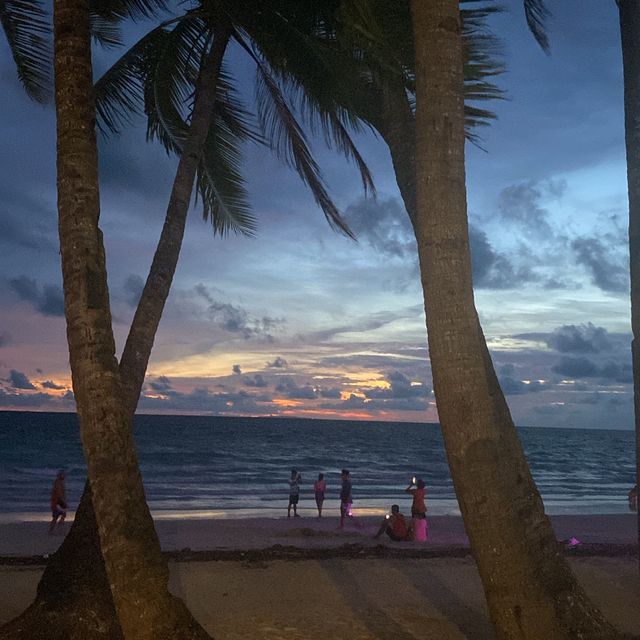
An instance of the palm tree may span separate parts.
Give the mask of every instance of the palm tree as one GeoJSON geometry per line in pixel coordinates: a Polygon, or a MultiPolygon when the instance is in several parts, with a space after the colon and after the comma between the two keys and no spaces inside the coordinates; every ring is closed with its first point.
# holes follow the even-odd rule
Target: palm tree
{"type": "MultiPolygon", "coordinates": [[[[146,503],[131,430],[131,418],[120,399],[120,381],[113,337],[102,235],[98,226],[100,209],[91,62],[91,22],[88,2],[81,0],[54,0],[54,62],[56,111],[59,233],[70,363],[81,435],[107,576],[124,638],[204,638],[208,637],[181,602],[170,595],[167,588],[168,572],[146,503]]],[[[214,49],[220,49],[220,43],[214,43],[214,49]]]]}
{"type": "Polygon", "coordinates": [[[466,527],[483,584],[492,620],[499,638],[567,638],[613,638],[620,637],[588,600],[561,555],[530,472],[490,358],[474,305],[467,226],[462,87],[462,47],[458,1],[454,0],[433,0],[428,3],[411,1],[416,57],[416,213],[414,223],[417,238],[435,392],[449,464],[466,527]]]}
{"type": "MultiPolygon", "coordinates": [[[[640,130],[638,124],[640,120],[640,2],[636,0],[617,0],[619,14],[623,63],[625,130],[629,211],[630,292],[631,309],[633,385],[634,389],[634,407],[636,442],[636,483],[640,483],[640,130]]],[[[640,549],[640,510],[637,511],[638,544],[640,549]]],[[[640,571],[640,550],[638,556],[638,565],[640,571]]]]}
{"type": "MultiPolygon", "coordinates": [[[[184,18],[167,21],[142,39],[97,83],[98,109],[105,127],[114,131],[129,116],[121,109],[135,109],[135,98],[142,99],[149,122],[149,131],[180,158],[163,230],[146,285],[136,312],[119,367],[120,387],[125,416],[132,418],[142,385],[154,338],[178,259],[194,178],[198,172],[198,189],[204,205],[205,217],[210,214],[215,230],[223,233],[230,229],[251,232],[253,221],[244,202],[242,183],[238,173],[234,139],[250,137],[242,112],[234,102],[227,75],[221,72],[221,63],[229,38],[233,35],[249,50],[256,61],[266,92],[261,106],[272,122],[283,121],[274,144],[288,140],[290,159],[308,184],[332,225],[350,234],[325,190],[317,168],[310,154],[304,137],[266,65],[249,47],[245,37],[232,27],[227,14],[217,15],[191,11],[184,18]],[[194,100],[188,124],[181,114],[180,98],[190,92],[189,83],[195,84],[194,100]],[[276,104],[269,110],[268,99],[276,104]]],[[[74,525],[61,548],[49,564],[40,584],[36,601],[28,610],[5,629],[5,637],[30,637],[54,628],[62,637],[121,637],[121,632],[110,595],[89,491],[86,487],[74,525]]],[[[342,149],[358,161],[365,187],[373,188],[368,170],[358,155],[338,116],[331,122],[341,133],[342,149]]],[[[174,604],[185,622],[188,616],[181,605],[174,604]]]]}

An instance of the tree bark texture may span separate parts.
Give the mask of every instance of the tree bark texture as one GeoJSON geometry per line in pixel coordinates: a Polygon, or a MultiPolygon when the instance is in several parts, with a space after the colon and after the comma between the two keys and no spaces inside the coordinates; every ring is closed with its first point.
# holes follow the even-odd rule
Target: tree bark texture
{"type": "Polygon", "coordinates": [[[483,584],[492,622],[499,640],[574,640],[578,638],[614,638],[619,636],[587,599],[560,552],[529,469],[507,406],[495,374],[478,319],[473,296],[467,220],[464,151],[463,65],[460,16],[457,0],[412,0],[416,55],[417,112],[416,229],[434,387],[448,460],[464,521],[483,584]]]}
{"type": "MultiPolygon", "coordinates": [[[[194,180],[204,144],[210,129],[219,74],[230,33],[227,28],[219,28],[215,34],[214,43],[202,69],[196,87],[193,110],[188,135],[178,165],[163,228],[151,268],[127,340],[119,368],[124,406],[131,416],[135,413],[154,339],[170,289],[181,249],[194,180]]],[[[60,548],[51,558],[41,580],[35,602],[18,618],[0,631],[0,638],[32,638],[34,628],[46,629],[49,640],[79,638],[86,640],[102,638],[117,639],[122,637],[115,611],[100,549],[89,483],[87,482],[71,529],[60,548]],[[100,607],[91,606],[94,602],[103,603],[100,607]]]]}
{"type": "Polygon", "coordinates": [[[112,330],[104,250],[99,223],[99,196],[91,60],[89,6],[85,0],[54,0],[54,61],[57,133],[57,171],[59,230],[66,318],[71,370],[80,428],[102,553],[117,615],[125,639],[203,638],[208,637],[182,604],[170,595],[167,588],[168,572],[146,503],[131,428],[132,418],[122,402],[120,380],[112,330]]]}
{"type": "MultiPolygon", "coordinates": [[[[632,358],[636,444],[636,483],[640,483],[640,0],[618,0],[623,64],[625,129],[629,213],[630,292],[632,335],[632,358]]],[[[640,508],[637,512],[638,550],[638,567],[640,572],[640,508]]]]}

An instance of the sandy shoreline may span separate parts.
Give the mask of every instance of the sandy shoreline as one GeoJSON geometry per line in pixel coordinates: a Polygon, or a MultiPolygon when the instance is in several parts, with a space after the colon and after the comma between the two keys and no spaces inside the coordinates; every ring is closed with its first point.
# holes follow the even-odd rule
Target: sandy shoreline
{"type": "MultiPolygon", "coordinates": [[[[337,530],[337,518],[270,518],[193,520],[158,520],[156,524],[164,551],[170,552],[171,590],[184,598],[196,617],[217,640],[261,639],[270,640],[406,640],[436,638],[447,640],[494,638],[487,615],[481,586],[460,517],[436,516],[430,518],[430,541],[426,543],[396,543],[372,538],[380,518],[362,518],[363,527],[337,530]],[[217,561],[199,561],[208,554],[217,561]],[[304,559],[304,553],[315,554],[313,559],[304,559]]],[[[623,631],[640,634],[640,581],[633,547],[636,537],[634,514],[551,517],[559,540],[575,537],[584,543],[572,550],[569,560],[583,586],[611,621],[623,631]],[[583,558],[573,552],[597,547],[627,547],[626,553],[612,558],[602,554],[583,558]]],[[[16,616],[33,600],[43,565],[11,565],[19,557],[42,556],[54,551],[63,536],[48,536],[46,522],[0,523],[0,624],[16,616]]]]}
{"type": "MultiPolygon", "coordinates": [[[[415,548],[469,546],[461,518],[454,516],[434,516],[429,518],[430,540],[426,543],[393,543],[385,539],[372,540],[381,520],[377,517],[360,518],[361,528],[357,528],[348,522],[344,530],[337,530],[338,521],[335,517],[319,518],[186,519],[156,520],[156,526],[163,550],[170,551],[189,549],[196,551],[215,550],[263,549],[277,545],[307,548],[328,548],[351,544],[375,546],[381,543],[392,547],[415,548]]],[[[637,540],[635,514],[576,516],[552,516],[551,519],[559,541],[574,537],[584,543],[623,545],[635,544],[637,540]]],[[[0,524],[0,557],[14,557],[43,556],[53,553],[63,539],[62,535],[48,536],[46,522],[15,522],[0,524]]]]}

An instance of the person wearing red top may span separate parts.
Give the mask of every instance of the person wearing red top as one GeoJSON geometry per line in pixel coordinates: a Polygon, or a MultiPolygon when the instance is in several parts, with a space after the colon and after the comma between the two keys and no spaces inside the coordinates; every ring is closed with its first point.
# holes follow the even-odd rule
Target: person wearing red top
{"type": "Polygon", "coordinates": [[[412,482],[405,490],[408,493],[412,494],[413,500],[411,510],[412,518],[425,519],[427,510],[425,502],[425,496],[426,490],[424,481],[419,478],[416,482],[415,477],[412,482]]]}
{"type": "Polygon", "coordinates": [[[49,533],[53,534],[57,523],[59,522],[60,526],[62,526],[65,520],[67,507],[65,487],[65,474],[63,470],[60,470],[57,475],[52,487],[50,503],[52,515],[52,519],[49,528],[49,533]]]}
{"type": "Polygon", "coordinates": [[[386,516],[374,538],[378,538],[385,532],[392,541],[404,541],[408,540],[409,531],[404,516],[400,513],[399,506],[394,504],[391,508],[391,514],[386,516]]]}

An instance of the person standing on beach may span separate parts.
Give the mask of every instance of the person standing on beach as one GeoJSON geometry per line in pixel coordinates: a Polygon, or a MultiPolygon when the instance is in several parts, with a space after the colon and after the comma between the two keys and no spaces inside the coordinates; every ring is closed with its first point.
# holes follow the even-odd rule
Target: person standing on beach
{"type": "Polygon", "coordinates": [[[49,534],[53,534],[57,523],[62,526],[65,520],[67,507],[65,485],[65,472],[61,469],[57,474],[56,478],[54,481],[51,492],[51,503],[52,519],[49,528],[49,534]]]}
{"type": "Polygon", "coordinates": [[[353,520],[352,505],[353,501],[352,496],[352,484],[350,478],[350,472],[346,469],[342,469],[341,474],[341,482],[342,480],[340,496],[340,528],[344,528],[344,520],[345,516],[353,520]]]}
{"type": "Polygon", "coordinates": [[[326,482],[324,479],[324,474],[319,472],[318,479],[314,483],[314,492],[318,513],[318,517],[321,517],[322,513],[322,509],[325,496],[326,488],[326,482]]]}
{"type": "Polygon", "coordinates": [[[425,495],[426,491],[424,481],[420,478],[417,479],[414,477],[409,485],[404,491],[410,493],[413,498],[411,510],[412,522],[412,532],[416,540],[424,540],[428,537],[427,530],[426,513],[427,509],[425,501],[425,495]]]}
{"type": "Polygon", "coordinates": [[[300,517],[297,513],[297,506],[299,499],[299,485],[302,480],[301,476],[296,469],[291,469],[291,476],[289,480],[290,488],[289,496],[288,513],[288,517],[292,516],[291,515],[291,509],[293,506],[294,517],[300,517]]]}
{"type": "Polygon", "coordinates": [[[628,493],[629,510],[633,511],[637,511],[638,507],[638,485],[636,484],[628,493]]]}

